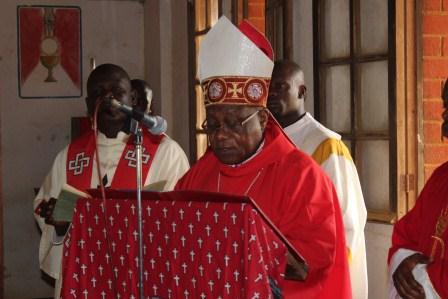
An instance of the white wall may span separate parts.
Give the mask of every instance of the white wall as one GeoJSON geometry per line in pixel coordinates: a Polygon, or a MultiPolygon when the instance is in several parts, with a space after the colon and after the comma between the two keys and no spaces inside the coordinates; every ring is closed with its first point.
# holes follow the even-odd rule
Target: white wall
{"type": "Polygon", "coordinates": [[[369,299],[382,299],[387,298],[387,259],[388,253],[391,243],[392,225],[375,223],[367,223],[365,230],[366,239],[367,257],[369,292],[369,299]]]}
{"type": "Polygon", "coordinates": [[[153,89],[156,108],[167,121],[168,125],[167,133],[180,144],[189,157],[189,78],[188,31],[187,8],[187,1],[169,0],[147,0],[144,5],[145,21],[144,19],[145,31],[145,78],[153,89]]]}
{"type": "Polygon", "coordinates": [[[39,234],[32,215],[33,187],[39,187],[49,169],[56,153],[68,143],[70,136],[70,116],[85,116],[84,99],[18,99],[16,7],[21,4],[34,5],[75,5],[81,7],[82,21],[82,48],[83,80],[85,84],[89,71],[89,58],[94,57],[97,63],[111,62],[122,66],[130,73],[131,77],[144,77],[143,20],[143,5],[136,1],[31,1],[3,0],[0,13],[0,41],[0,73],[2,172],[3,185],[4,225],[5,298],[18,299],[51,296],[52,291],[40,278],[38,262],[38,248],[39,234]]]}
{"type": "MultiPolygon", "coordinates": [[[[314,110],[314,105],[313,58],[313,34],[312,11],[312,0],[293,0],[293,58],[302,68],[304,72],[308,93],[307,99],[305,103],[307,111],[313,114],[314,110]]],[[[365,230],[367,254],[369,293],[369,299],[385,299],[387,287],[386,283],[387,277],[387,254],[391,241],[392,225],[373,223],[367,223],[365,230]]]]}
{"type": "Polygon", "coordinates": [[[314,87],[313,76],[314,78],[313,69],[313,33],[312,10],[312,0],[294,0],[293,5],[293,60],[300,65],[304,72],[307,91],[307,95],[305,103],[305,107],[307,111],[314,115],[314,87]]]}

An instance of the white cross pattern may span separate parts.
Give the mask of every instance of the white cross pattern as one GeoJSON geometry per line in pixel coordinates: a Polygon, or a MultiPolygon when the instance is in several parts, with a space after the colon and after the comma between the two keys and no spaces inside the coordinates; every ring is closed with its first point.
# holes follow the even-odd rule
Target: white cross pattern
{"type": "MultiPolygon", "coordinates": [[[[176,202],[175,208],[169,201],[151,201],[143,205],[146,221],[143,232],[144,273],[145,296],[151,297],[189,299],[198,298],[251,298],[258,293],[259,298],[268,298],[264,288],[268,277],[274,272],[274,280],[280,279],[276,272],[279,265],[284,263],[284,258],[280,254],[284,245],[277,239],[272,237],[273,233],[268,227],[266,231],[251,209],[246,217],[241,212],[241,204],[228,203],[225,212],[221,203],[209,202],[209,209],[205,209],[204,203],[194,202],[176,202]],[[252,272],[246,273],[239,267],[242,260],[248,262],[252,272]],[[240,221],[246,221],[245,233],[241,234],[240,221]],[[249,282],[258,286],[249,290],[243,286],[249,282]],[[192,270],[196,268],[197,274],[191,276],[192,270]]],[[[93,298],[106,299],[115,291],[115,298],[133,298],[139,285],[135,281],[138,271],[138,261],[135,242],[138,236],[136,225],[129,217],[134,201],[117,201],[113,200],[104,204],[104,212],[99,204],[92,201],[91,212],[87,213],[85,207],[77,213],[78,218],[73,225],[80,227],[79,214],[84,214],[82,234],[77,234],[73,245],[66,245],[79,255],[76,278],[72,278],[73,271],[70,275],[70,280],[75,282],[62,292],[69,298],[74,298],[70,290],[76,290],[77,299],[93,298]],[[103,235],[102,230],[104,226],[114,228],[108,233],[103,235]],[[83,286],[83,281],[89,283],[83,286]],[[82,287],[72,287],[78,285],[82,287]]]]}
{"type": "Polygon", "coordinates": [[[76,153],[75,159],[69,161],[69,168],[68,166],[69,171],[73,171],[73,174],[77,176],[78,175],[82,174],[84,167],[88,167],[90,162],[90,157],[85,157],[85,152],[81,152],[77,154],[76,153]]]}
{"type": "MultiPolygon", "coordinates": [[[[128,160],[128,166],[131,167],[136,168],[136,152],[133,150],[131,149],[127,151],[124,158],[126,160],[128,160]]],[[[142,153],[142,164],[146,164],[148,163],[150,159],[150,155],[146,154],[145,153],[145,149],[143,146],[142,153]]]]}

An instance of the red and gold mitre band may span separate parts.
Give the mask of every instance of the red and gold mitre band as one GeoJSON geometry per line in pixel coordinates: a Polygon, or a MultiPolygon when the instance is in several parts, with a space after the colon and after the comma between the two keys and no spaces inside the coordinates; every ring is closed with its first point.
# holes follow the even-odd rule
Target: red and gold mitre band
{"type": "Polygon", "coordinates": [[[237,104],[266,107],[270,78],[256,77],[230,76],[221,76],[215,77],[208,78],[201,82],[204,93],[205,106],[213,104],[237,104]]]}

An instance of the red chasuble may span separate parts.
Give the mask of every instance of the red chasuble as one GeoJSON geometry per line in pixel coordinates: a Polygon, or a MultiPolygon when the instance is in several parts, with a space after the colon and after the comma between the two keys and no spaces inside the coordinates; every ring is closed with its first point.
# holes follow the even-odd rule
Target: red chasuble
{"type": "Polygon", "coordinates": [[[395,225],[392,237],[392,246],[389,252],[389,260],[396,251],[401,248],[409,249],[420,252],[429,257],[433,253],[434,262],[427,267],[428,273],[432,283],[439,295],[443,298],[448,298],[448,253],[447,249],[448,243],[448,217],[448,213],[445,217],[445,225],[443,225],[443,215],[441,216],[442,211],[448,212],[448,163],[447,162],[435,170],[433,174],[426,184],[419,197],[414,208],[399,221],[395,225]],[[436,228],[439,221],[439,229],[436,228]]]}
{"type": "Polygon", "coordinates": [[[285,298],[351,298],[351,292],[344,233],[341,214],[336,193],[329,179],[312,159],[298,150],[285,136],[282,130],[270,120],[265,132],[265,143],[263,149],[255,156],[241,166],[235,167],[222,164],[210,150],[186,173],[176,186],[176,190],[200,190],[242,195],[246,194],[252,198],[308,262],[310,271],[306,282],[285,281],[282,288],[285,298]]]}
{"type": "MultiPolygon", "coordinates": [[[[85,190],[91,188],[91,180],[95,149],[95,136],[92,130],[77,139],[70,144],[68,150],[66,168],[67,184],[81,190],[85,190]]],[[[128,141],[124,149],[111,183],[111,188],[136,188],[136,153],[134,147],[133,136],[131,136],[128,141]]],[[[160,143],[164,136],[163,135],[157,136],[150,134],[147,130],[143,130],[142,161],[142,182],[145,182],[148,173],[154,157],[160,143]]]]}

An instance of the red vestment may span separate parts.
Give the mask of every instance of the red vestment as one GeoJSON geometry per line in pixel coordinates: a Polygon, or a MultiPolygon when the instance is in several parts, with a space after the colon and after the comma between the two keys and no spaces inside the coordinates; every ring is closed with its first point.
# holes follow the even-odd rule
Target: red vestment
{"type": "MultiPolygon", "coordinates": [[[[389,252],[389,261],[395,252],[401,248],[408,249],[420,252],[429,257],[431,253],[435,239],[431,237],[436,233],[436,225],[442,210],[448,208],[448,162],[435,170],[433,174],[424,187],[413,209],[395,224],[392,237],[392,246],[389,252]]],[[[448,298],[448,253],[439,242],[435,249],[434,254],[434,262],[428,265],[427,270],[431,281],[435,289],[442,298],[448,298]]],[[[441,238],[445,245],[444,247],[448,246],[448,229],[445,230],[441,238]]]]}
{"type": "Polygon", "coordinates": [[[176,190],[202,190],[242,195],[246,194],[252,198],[292,244],[299,251],[309,264],[309,274],[305,282],[285,281],[283,287],[284,298],[351,298],[350,282],[342,219],[335,190],[330,180],[310,157],[298,150],[285,136],[282,130],[270,120],[265,132],[265,142],[261,151],[251,159],[240,166],[234,167],[220,163],[210,148],[206,153],[184,176],[176,186],[176,190]]]}

